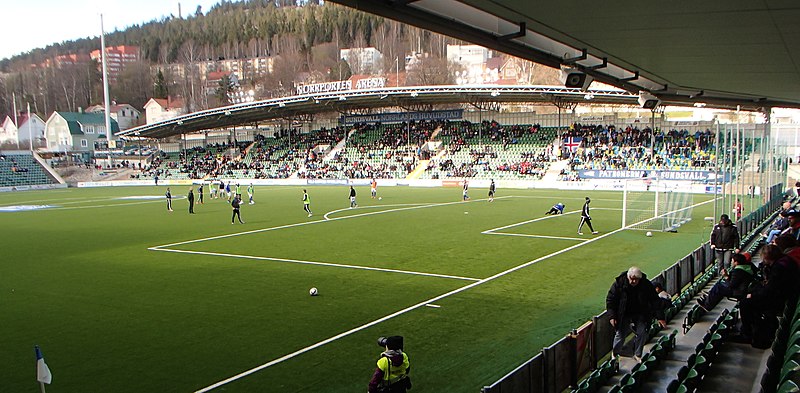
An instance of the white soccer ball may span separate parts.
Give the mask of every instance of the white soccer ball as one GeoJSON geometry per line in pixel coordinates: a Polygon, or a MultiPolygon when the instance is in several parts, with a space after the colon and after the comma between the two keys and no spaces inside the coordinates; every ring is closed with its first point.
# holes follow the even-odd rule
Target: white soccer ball
{"type": "Polygon", "coordinates": [[[309,295],[313,296],[317,296],[318,295],[318,291],[316,287],[312,287],[309,291],[309,295]]]}
{"type": "Polygon", "coordinates": [[[648,237],[652,237],[653,235],[653,233],[649,231],[646,233],[647,238],[648,237]]]}
{"type": "Polygon", "coordinates": [[[377,198],[380,200],[382,200],[382,197],[377,198]]]}

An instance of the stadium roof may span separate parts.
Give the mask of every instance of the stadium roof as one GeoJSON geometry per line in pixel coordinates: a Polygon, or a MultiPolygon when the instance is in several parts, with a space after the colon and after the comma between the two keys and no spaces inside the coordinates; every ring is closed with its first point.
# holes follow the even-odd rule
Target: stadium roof
{"type": "Polygon", "coordinates": [[[370,89],[308,94],[234,105],[196,112],[159,122],[129,129],[115,134],[124,137],[163,138],[180,134],[260,122],[272,119],[294,119],[302,116],[325,112],[338,112],[347,113],[365,109],[388,107],[401,107],[410,110],[427,110],[426,106],[457,106],[467,102],[481,107],[484,103],[566,103],[585,102],[589,99],[601,103],[627,105],[636,105],[638,96],[620,90],[594,90],[586,91],[550,86],[516,86],[482,85],[478,86],[429,86],[370,89]]]}
{"type": "Polygon", "coordinates": [[[570,64],[604,82],[634,92],[646,90],[667,101],[701,102],[717,106],[740,106],[752,110],[771,107],[800,107],[800,2],[787,0],[630,1],[448,0],[330,0],[338,3],[470,42],[553,67],[570,64]]]}

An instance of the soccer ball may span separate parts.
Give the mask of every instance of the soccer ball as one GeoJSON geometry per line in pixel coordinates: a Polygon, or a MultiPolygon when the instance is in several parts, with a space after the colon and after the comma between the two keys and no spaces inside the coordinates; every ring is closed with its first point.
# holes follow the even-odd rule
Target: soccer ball
{"type": "Polygon", "coordinates": [[[652,237],[653,235],[653,233],[649,231],[646,233],[647,238],[648,237],[652,237]]]}
{"type": "Polygon", "coordinates": [[[377,198],[380,200],[382,200],[382,197],[377,198]]]}
{"type": "Polygon", "coordinates": [[[318,295],[318,291],[316,287],[312,287],[309,291],[309,295],[313,296],[317,296],[318,295]]]}

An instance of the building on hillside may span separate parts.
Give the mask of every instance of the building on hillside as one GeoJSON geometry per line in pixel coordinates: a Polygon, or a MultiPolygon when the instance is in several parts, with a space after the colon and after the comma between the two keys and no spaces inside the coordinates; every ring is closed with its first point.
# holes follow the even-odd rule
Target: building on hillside
{"type": "Polygon", "coordinates": [[[18,144],[21,149],[29,149],[31,138],[35,144],[39,144],[44,136],[45,123],[38,115],[34,113],[29,117],[25,111],[18,113],[17,120],[18,125],[14,124],[14,118],[8,115],[0,125],[0,144],[10,143],[15,145],[18,144]]]}
{"type": "MultiPolygon", "coordinates": [[[[101,113],[89,113],[79,110],[79,112],[54,112],[48,119],[45,126],[45,135],[47,143],[47,150],[54,152],[70,152],[81,153],[87,161],[98,145],[107,145],[107,134],[105,124],[105,116],[101,113]]],[[[119,128],[117,122],[110,118],[112,134],[118,132],[119,128]]]]}
{"type": "Polygon", "coordinates": [[[144,105],[146,124],[151,124],[170,119],[180,116],[186,113],[182,99],[175,99],[171,98],[163,99],[152,98],[144,105]]]}
{"type": "Polygon", "coordinates": [[[39,67],[48,68],[54,67],[55,68],[61,68],[65,66],[90,63],[92,60],[90,56],[86,54],[68,54],[64,55],[59,55],[52,58],[47,59],[43,62],[39,64],[39,67]]]}
{"type": "MultiPolygon", "coordinates": [[[[111,118],[117,121],[120,130],[125,130],[140,125],[141,117],[141,112],[131,105],[129,104],[118,104],[112,101],[110,108],[111,118]]],[[[85,112],[90,113],[104,113],[104,105],[97,104],[87,108],[85,112]]]]}
{"type": "Polygon", "coordinates": [[[383,57],[382,53],[373,47],[368,47],[364,48],[358,48],[340,49],[340,58],[346,62],[347,62],[353,74],[381,74],[382,61],[383,57]]]}
{"type": "Polygon", "coordinates": [[[497,83],[500,78],[499,75],[503,62],[502,57],[493,56],[493,52],[486,48],[476,45],[447,45],[447,60],[461,66],[462,70],[457,72],[456,77],[456,83],[460,85],[477,84],[490,84],[497,83]]]}
{"type": "Polygon", "coordinates": [[[213,71],[206,74],[205,87],[205,93],[208,95],[214,95],[219,87],[222,80],[226,77],[228,77],[232,87],[237,87],[239,84],[239,78],[235,72],[227,71],[213,71]]]}
{"type": "MultiPolygon", "coordinates": [[[[109,83],[115,83],[124,69],[126,64],[138,61],[140,58],[138,46],[120,45],[121,46],[106,47],[107,59],[107,66],[109,83]]],[[[91,52],[89,56],[100,64],[102,63],[101,52],[99,49],[91,52]]]]}

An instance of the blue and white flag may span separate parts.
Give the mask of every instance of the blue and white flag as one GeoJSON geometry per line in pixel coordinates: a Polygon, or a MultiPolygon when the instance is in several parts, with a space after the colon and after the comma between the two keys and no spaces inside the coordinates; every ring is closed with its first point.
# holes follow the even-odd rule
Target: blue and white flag
{"type": "Polygon", "coordinates": [[[564,138],[564,145],[570,152],[574,152],[578,150],[578,149],[581,145],[582,141],[582,137],[568,137],[564,138]]]}
{"type": "Polygon", "coordinates": [[[50,371],[44,360],[42,353],[38,345],[35,346],[35,350],[37,362],[37,381],[43,383],[50,384],[52,380],[52,376],[50,371]]]}

